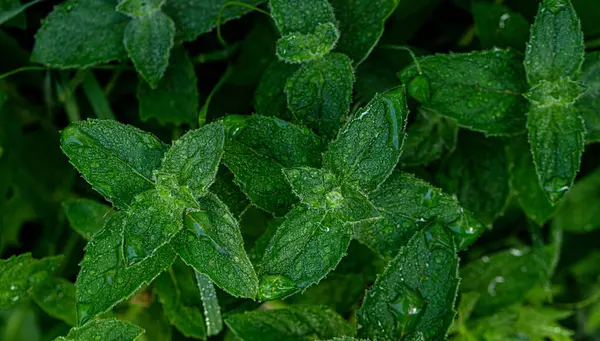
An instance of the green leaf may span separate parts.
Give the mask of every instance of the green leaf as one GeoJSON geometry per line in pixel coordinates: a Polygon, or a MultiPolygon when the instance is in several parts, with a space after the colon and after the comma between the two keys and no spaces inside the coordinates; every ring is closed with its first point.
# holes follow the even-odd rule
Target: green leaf
{"type": "Polygon", "coordinates": [[[299,167],[297,168],[284,169],[283,172],[287,180],[290,184],[295,195],[299,198],[301,202],[313,208],[321,208],[326,209],[331,206],[337,204],[341,200],[341,193],[337,191],[340,184],[335,175],[323,169],[318,169],[307,167],[299,167]]]}
{"type": "Polygon", "coordinates": [[[147,16],[152,14],[157,11],[159,11],[164,4],[165,4],[166,0],[119,0],[119,4],[116,6],[117,11],[130,16],[134,18],[147,16]]]}
{"type": "MultiPolygon", "coordinates": [[[[220,11],[226,4],[232,2],[229,0],[204,0],[200,1],[178,0],[168,0],[162,10],[175,22],[178,36],[185,41],[190,41],[194,40],[200,35],[208,32],[216,27],[220,11]]],[[[223,24],[230,20],[238,18],[252,10],[249,7],[236,5],[237,6],[228,6],[223,9],[220,23],[223,24]]],[[[242,0],[238,2],[254,6],[262,3],[266,0],[242,0]]]]}
{"type": "Polygon", "coordinates": [[[476,32],[481,44],[484,49],[490,49],[495,47],[502,48],[512,48],[522,51],[525,47],[529,37],[529,23],[522,14],[512,11],[505,6],[499,3],[493,3],[480,1],[472,2],[471,9],[475,23],[476,32]]]}
{"type": "Polygon", "coordinates": [[[582,116],[584,120],[586,128],[586,143],[600,142],[600,52],[593,52],[586,54],[585,59],[579,79],[579,82],[589,88],[575,104],[579,112],[582,116]]]}
{"type": "Polygon", "coordinates": [[[581,233],[593,231],[600,228],[600,218],[596,213],[596,207],[600,207],[600,171],[597,170],[576,182],[571,191],[566,194],[563,201],[558,208],[557,214],[552,222],[553,226],[569,232],[581,233]]]}
{"type": "Polygon", "coordinates": [[[51,278],[40,286],[36,288],[32,291],[32,296],[35,302],[47,313],[51,316],[61,320],[71,326],[77,326],[76,305],[76,290],[74,284],[62,278],[51,278]]]}
{"type": "Polygon", "coordinates": [[[276,341],[280,340],[293,341],[307,341],[317,339],[326,339],[346,335],[353,335],[353,328],[345,320],[332,310],[323,306],[306,306],[298,305],[283,309],[256,311],[231,315],[224,321],[240,341],[276,341]]]}
{"type": "Polygon", "coordinates": [[[197,79],[193,65],[185,49],[176,47],[171,52],[168,68],[155,89],[152,89],[146,82],[140,81],[138,85],[137,96],[139,103],[139,112],[140,118],[144,121],[154,118],[158,120],[160,124],[173,123],[177,125],[185,124],[192,125],[197,119],[199,103],[199,95],[197,87],[197,79]]]}
{"type": "Polygon", "coordinates": [[[369,247],[383,257],[394,257],[400,248],[406,245],[413,236],[434,221],[438,221],[444,224],[454,233],[458,249],[464,249],[475,241],[486,229],[485,225],[476,219],[472,213],[462,208],[456,199],[411,174],[396,171],[375,191],[369,197],[382,219],[360,224],[355,228],[355,238],[369,247]]]}
{"type": "Polygon", "coordinates": [[[170,190],[182,188],[190,191],[193,197],[203,196],[214,181],[223,152],[224,138],[224,131],[222,123],[213,123],[196,130],[192,130],[179,139],[173,142],[173,145],[165,155],[161,168],[157,173],[157,185],[159,189],[170,190]]]}
{"type": "Polygon", "coordinates": [[[256,113],[263,116],[275,116],[290,121],[295,118],[288,112],[286,95],[284,91],[287,82],[290,77],[295,74],[299,67],[295,65],[276,60],[270,64],[263,74],[255,93],[254,104],[256,113]]]}
{"type": "Polygon", "coordinates": [[[211,279],[216,285],[234,296],[252,298],[256,296],[258,281],[253,267],[243,247],[243,241],[238,224],[225,205],[212,193],[197,200],[198,205],[186,211],[185,220],[186,229],[176,236],[171,244],[186,264],[192,266],[195,270],[211,279]]]}
{"type": "Polygon", "coordinates": [[[81,198],[82,199],[71,199],[63,202],[62,206],[66,216],[72,228],[87,240],[90,240],[94,234],[101,230],[107,220],[114,212],[112,208],[106,205],[100,203],[94,200],[81,198]]]}
{"type": "Polygon", "coordinates": [[[329,148],[323,157],[324,168],[329,170],[336,174],[342,182],[356,185],[367,193],[376,189],[390,174],[398,162],[401,153],[405,135],[404,131],[408,114],[405,91],[405,87],[399,87],[380,94],[376,95],[366,107],[359,110],[349,122],[341,130],[336,140],[329,144],[329,148]]]}
{"type": "Polygon", "coordinates": [[[512,140],[508,150],[512,165],[511,170],[511,187],[527,217],[541,226],[545,224],[554,214],[556,210],[551,204],[547,197],[545,192],[539,184],[528,141],[524,138],[516,138],[512,140]]]}
{"type": "Polygon", "coordinates": [[[62,256],[47,257],[42,259],[34,259],[29,252],[21,255],[11,257],[7,259],[0,259],[0,310],[5,310],[15,306],[28,298],[30,290],[34,289],[47,281],[58,266],[62,260],[62,256]]]}
{"type": "Polygon", "coordinates": [[[154,187],[153,171],[159,167],[167,147],[162,142],[152,135],[131,126],[122,124],[112,120],[88,120],[72,124],[63,130],[61,140],[61,147],[72,163],[92,186],[97,191],[116,206],[120,208],[127,208],[132,202],[136,195],[154,187]]]}
{"type": "Polygon", "coordinates": [[[432,112],[421,109],[417,114],[416,120],[412,123],[408,125],[402,154],[400,158],[400,164],[404,166],[414,166],[427,165],[439,159],[446,153],[450,153],[455,150],[458,138],[458,126],[455,121],[432,112]]]}
{"type": "Polygon", "coordinates": [[[456,120],[460,126],[485,133],[487,135],[513,135],[524,131],[527,106],[527,101],[521,96],[525,91],[526,82],[520,57],[516,53],[509,50],[501,50],[496,49],[489,51],[479,51],[463,54],[442,54],[421,58],[415,64],[403,70],[399,75],[403,83],[408,84],[409,92],[416,82],[425,77],[429,81],[430,89],[430,95],[428,100],[417,98],[425,109],[456,120]]]}
{"type": "Polygon", "coordinates": [[[437,174],[437,181],[446,192],[457,196],[463,206],[474,213],[481,221],[487,224],[491,224],[503,213],[508,201],[510,193],[510,183],[509,162],[507,158],[503,141],[496,138],[486,138],[482,135],[477,133],[464,131],[459,138],[458,147],[452,155],[442,162],[441,169],[437,174]]]}
{"type": "Polygon", "coordinates": [[[532,86],[542,81],[556,81],[562,78],[573,78],[577,76],[584,60],[584,39],[580,22],[570,0],[545,0],[541,2],[535,22],[532,26],[530,39],[527,46],[524,65],[526,70],[528,81],[532,86]]]}
{"type": "Polygon", "coordinates": [[[169,59],[170,51],[174,45],[175,31],[175,25],[172,19],[167,16],[163,11],[156,11],[149,15],[132,19],[125,29],[124,36],[124,46],[133,62],[137,71],[141,76],[153,89],[157,88],[158,83],[166,71],[169,64],[169,59]]]}
{"type": "Polygon", "coordinates": [[[119,212],[110,218],[103,229],[93,237],[86,247],[86,253],[80,265],[81,269],[76,282],[77,312],[79,325],[83,325],[92,318],[110,309],[115,305],[130,296],[141,287],[144,283],[148,284],[165,269],[169,267],[176,257],[170,245],[166,245],[156,251],[154,255],[135,265],[126,267],[122,251],[124,225],[127,218],[127,213],[119,212]]]}
{"type": "Polygon", "coordinates": [[[331,23],[335,23],[335,18],[333,10],[327,0],[270,0],[270,4],[271,14],[279,30],[283,36],[290,34],[297,33],[305,34],[314,32],[319,24],[331,23]]]}
{"type": "MultiPolygon", "coordinates": [[[[1,8],[0,9],[0,26],[8,22],[22,13],[30,7],[42,1],[43,0],[33,0],[21,6],[20,1],[16,0],[14,1],[3,1],[9,3],[5,4],[5,3],[0,4],[1,8]]],[[[22,23],[15,24],[15,26],[23,26],[20,28],[25,28],[25,21],[23,17],[22,23]]]]}
{"type": "Polygon", "coordinates": [[[354,338],[352,337],[344,336],[342,337],[338,337],[328,340],[331,341],[367,341],[369,340],[359,339],[354,338]]]}
{"type": "Polygon", "coordinates": [[[282,172],[283,168],[306,166],[320,167],[322,146],[321,140],[309,130],[278,119],[253,115],[251,116],[229,116],[223,121],[227,131],[234,135],[226,144],[223,162],[235,176],[235,181],[254,205],[279,216],[285,214],[297,200],[292,193],[291,189],[282,172]]]}
{"type": "Polygon", "coordinates": [[[339,22],[339,26],[341,33],[341,37],[337,45],[336,50],[347,55],[354,61],[355,65],[362,63],[367,57],[378,42],[384,30],[384,24],[387,19],[394,11],[401,0],[379,0],[375,1],[367,0],[332,0],[332,5],[335,11],[335,15],[339,22]]]}
{"type": "Polygon", "coordinates": [[[459,282],[458,273],[458,259],[452,235],[442,223],[435,222],[422,231],[417,232],[390,263],[366,295],[362,306],[358,314],[359,323],[364,327],[359,330],[359,336],[376,339],[397,340],[421,331],[427,340],[443,340],[455,316],[454,304],[459,282]]]}
{"type": "Polygon", "coordinates": [[[93,72],[88,72],[85,76],[82,86],[86,96],[96,116],[101,119],[115,119],[115,115],[111,108],[110,104],[104,91],[101,87],[98,81],[93,72]]]}
{"type": "Polygon", "coordinates": [[[315,130],[319,135],[329,138],[333,138],[346,119],[349,111],[352,97],[352,89],[354,81],[354,75],[350,59],[342,54],[334,53],[304,65],[288,79],[285,88],[287,99],[288,107],[296,121],[300,122],[315,130]]]}
{"type": "Polygon", "coordinates": [[[66,337],[60,337],[54,340],[57,341],[87,341],[92,340],[115,341],[133,341],[143,334],[144,330],[141,328],[128,322],[112,319],[104,319],[102,320],[94,320],[84,326],[71,329],[66,337]]]}
{"type": "Polygon", "coordinates": [[[156,291],[165,313],[171,324],[177,328],[181,333],[187,337],[191,337],[201,339],[206,339],[207,335],[206,329],[204,323],[204,317],[201,309],[202,301],[197,285],[193,269],[187,266],[181,261],[176,261],[172,266],[170,270],[165,272],[158,277],[155,282],[156,291]]]}
{"type": "Polygon", "coordinates": [[[234,175],[223,165],[221,165],[218,171],[214,182],[209,189],[210,192],[216,194],[219,199],[226,205],[234,216],[238,218],[251,206],[246,196],[234,182],[234,175]]]}
{"type": "Polygon", "coordinates": [[[195,272],[197,284],[202,300],[202,302],[204,309],[207,332],[207,336],[214,336],[219,334],[223,328],[223,322],[220,308],[215,288],[212,282],[209,278],[202,274],[195,272]]]}
{"type": "Polygon", "coordinates": [[[301,63],[321,58],[333,49],[339,38],[340,34],[335,25],[330,22],[319,24],[312,33],[291,33],[278,40],[276,50],[277,56],[283,61],[291,63],[301,63]]]}
{"type": "Polygon", "coordinates": [[[90,1],[76,0],[69,0],[58,5],[43,22],[42,26],[36,35],[31,59],[35,62],[58,68],[83,68],[116,60],[124,60],[128,55],[123,45],[123,38],[126,24],[130,21],[127,17],[115,11],[115,5],[113,1],[107,0],[90,1]]]}

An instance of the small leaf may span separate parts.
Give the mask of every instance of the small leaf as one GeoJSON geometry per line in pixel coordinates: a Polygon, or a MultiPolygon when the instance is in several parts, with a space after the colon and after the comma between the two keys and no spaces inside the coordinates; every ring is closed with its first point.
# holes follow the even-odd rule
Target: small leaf
{"type": "Polygon", "coordinates": [[[134,18],[147,16],[152,14],[157,11],[159,11],[164,4],[165,4],[166,0],[119,0],[119,3],[116,8],[118,11],[134,18]]]}
{"type": "Polygon", "coordinates": [[[219,334],[223,328],[223,322],[222,318],[216,290],[212,282],[209,278],[202,274],[195,272],[197,284],[200,294],[202,300],[202,304],[204,308],[206,327],[208,336],[214,336],[219,334]]]}
{"type": "Polygon", "coordinates": [[[276,51],[278,57],[285,62],[294,63],[301,63],[321,58],[331,51],[339,38],[339,32],[333,23],[329,22],[320,24],[315,28],[314,32],[305,34],[301,33],[292,33],[284,36],[278,40],[276,51]]]}
{"type": "Polygon", "coordinates": [[[66,337],[59,337],[54,341],[87,341],[92,340],[115,341],[133,341],[143,334],[144,330],[141,328],[128,322],[112,319],[105,319],[101,320],[94,320],[84,326],[71,329],[66,337]]]}
{"type": "Polygon", "coordinates": [[[98,202],[94,200],[81,198],[82,199],[73,199],[65,201],[62,204],[63,209],[68,220],[72,228],[80,234],[85,240],[90,240],[94,234],[101,230],[108,219],[114,212],[113,208],[98,202]]]}
{"type": "Polygon", "coordinates": [[[292,168],[283,170],[287,180],[290,184],[294,193],[299,198],[301,202],[306,204],[313,208],[321,208],[325,209],[338,200],[341,193],[334,191],[340,184],[335,175],[325,170],[306,167],[300,167],[298,168],[292,168]]]}
{"type": "Polygon", "coordinates": [[[346,119],[350,108],[354,78],[353,71],[350,59],[342,54],[334,53],[304,65],[288,79],[285,88],[288,106],[295,120],[315,130],[319,135],[329,138],[333,138],[346,119]]]}
{"type": "Polygon", "coordinates": [[[319,24],[330,23],[335,23],[335,18],[332,7],[327,0],[270,0],[270,4],[271,14],[282,35],[286,35],[296,33],[300,33],[305,34],[314,32],[319,24]]]}
{"type": "Polygon", "coordinates": [[[298,305],[283,309],[255,311],[231,315],[224,321],[240,341],[274,341],[283,340],[306,341],[317,339],[326,339],[346,335],[353,335],[353,327],[334,311],[324,306],[308,306],[298,305]]]}
{"type": "Polygon", "coordinates": [[[83,68],[116,60],[124,60],[128,55],[123,45],[123,38],[126,24],[130,21],[127,17],[115,11],[115,5],[113,1],[105,0],[91,1],[71,0],[62,3],[55,7],[54,11],[44,20],[40,29],[37,33],[31,59],[36,62],[53,67],[66,68],[83,68]]]}
{"type": "Polygon", "coordinates": [[[153,89],[144,81],[139,81],[137,92],[137,96],[139,103],[139,112],[140,118],[144,121],[154,118],[158,120],[161,124],[172,123],[177,125],[186,124],[193,124],[197,119],[199,103],[199,95],[197,87],[197,78],[194,70],[194,66],[184,48],[176,47],[171,51],[168,68],[155,89],[153,89]]]}
{"type": "Polygon", "coordinates": [[[323,157],[324,167],[336,174],[342,182],[356,185],[367,193],[376,189],[390,174],[398,162],[401,153],[405,135],[404,131],[406,124],[408,112],[404,87],[399,87],[380,94],[376,95],[366,107],[359,110],[351,120],[341,130],[336,140],[332,142],[323,157]]]}
{"type": "Polygon", "coordinates": [[[0,310],[5,310],[13,307],[28,299],[30,290],[34,289],[42,284],[50,278],[62,260],[62,256],[48,257],[37,260],[33,258],[29,252],[21,255],[11,257],[7,259],[0,259],[0,310]]]}
{"type": "Polygon", "coordinates": [[[410,240],[406,246],[401,248],[397,255],[389,264],[366,295],[362,306],[358,313],[359,323],[364,327],[358,331],[360,336],[375,339],[397,340],[421,332],[427,340],[443,340],[455,316],[454,304],[459,282],[458,273],[458,259],[452,235],[443,224],[433,223],[425,229],[416,233],[410,240]]]}
{"type": "Polygon", "coordinates": [[[422,103],[424,109],[455,119],[460,126],[485,133],[487,135],[513,135],[524,131],[527,106],[527,101],[521,96],[525,91],[526,81],[520,57],[516,53],[509,50],[501,50],[495,49],[490,51],[477,51],[465,54],[441,54],[422,58],[418,60],[419,67],[413,64],[398,74],[401,79],[411,89],[411,83],[417,80],[420,75],[426,76],[430,83],[431,92],[429,100],[422,103]]]}
{"type": "Polygon", "coordinates": [[[592,52],[586,54],[585,61],[582,67],[582,71],[578,81],[589,88],[575,104],[578,110],[581,114],[585,122],[586,130],[586,143],[591,143],[600,142],[600,52],[592,52]]]}
{"type": "Polygon", "coordinates": [[[499,3],[493,3],[480,1],[472,2],[471,8],[475,24],[475,28],[479,39],[483,48],[490,49],[495,47],[502,48],[513,48],[519,50],[523,50],[529,37],[529,23],[525,17],[520,13],[512,11],[505,6],[499,3]]]}
{"type": "Polygon", "coordinates": [[[88,72],[85,76],[82,86],[86,96],[97,118],[104,119],[115,119],[115,115],[111,108],[110,104],[105,93],[93,72],[88,72]]]}
{"type": "Polygon", "coordinates": [[[97,191],[119,208],[127,208],[131,203],[136,195],[154,187],[153,171],[159,167],[167,148],[162,142],[152,135],[131,126],[122,124],[112,120],[88,120],[72,124],[63,130],[61,140],[61,147],[72,163],[92,186],[97,191]]]}
{"type": "Polygon", "coordinates": [[[589,232],[600,228],[600,219],[595,208],[600,207],[600,171],[597,170],[592,173],[577,181],[571,190],[565,196],[563,201],[558,208],[557,214],[552,222],[552,225],[565,231],[579,233],[589,232]]]}
{"type": "Polygon", "coordinates": [[[258,281],[253,267],[243,247],[243,241],[238,224],[225,205],[212,193],[197,200],[199,205],[188,210],[185,214],[186,229],[176,236],[171,244],[186,264],[192,266],[195,270],[211,279],[216,285],[234,296],[252,298],[256,296],[258,281]]]}
{"type": "Polygon", "coordinates": [[[277,60],[270,64],[263,74],[255,93],[254,104],[256,113],[263,116],[275,116],[290,121],[294,119],[291,113],[288,112],[286,95],[284,90],[288,80],[300,67],[277,60]]]}
{"type": "Polygon", "coordinates": [[[146,16],[132,19],[125,29],[124,36],[124,45],[130,58],[131,58],[137,71],[141,76],[153,89],[157,88],[159,80],[162,78],[168,67],[170,51],[174,44],[175,30],[175,25],[171,19],[160,10],[146,16]]]}
{"type": "Polygon", "coordinates": [[[76,303],[76,290],[74,284],[62,278],[52,278],[33,290],[32,295],[35,302],[49,315],[61,320],[71,326],[77,326],[76,303]]]}
{"type": "Polygon", "coordinates": [[[77,312],[79,325],[83,325],[92,318],[110,309],[115,305],[130,296],[141,287],[144,283],[148,284],[163,271],[171,265],[175,258],[175,254],[169,245],[165,245],[154,253],[154,255],[135,265],[126,267],[122,252],[122,243],[124,224],[127,217],[126,213],[120,212],[110,218],[103,230],[96,234],[86,247],[86,253],[80,265],[81,269],[76,282],[77,312]]]}
{"type": "Polygon", "coordinates": [[[339,27],[341,32],[341,36],[336,51],[346,54],[357,65],[364,61],[378,42],[384,30],[384,24],[387,19],[394,11],[401,0],[332,0],[332,5],[335,11],[335,15],[339,22],[339,27]]]}

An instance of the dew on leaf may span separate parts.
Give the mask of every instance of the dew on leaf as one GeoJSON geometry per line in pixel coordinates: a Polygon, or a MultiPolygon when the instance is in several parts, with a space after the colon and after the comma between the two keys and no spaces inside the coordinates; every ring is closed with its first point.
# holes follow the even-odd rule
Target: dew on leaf
{"type": "Polygon", "coordinates": [[[420,293],[403,285],[400,295],[389,305],[396,318],[399,327],[402,331],[402,335],[404,335],[404,331],[408,329],[412,329],[416,324],[424,311],[425,306],[425,302],[420,293]]]}

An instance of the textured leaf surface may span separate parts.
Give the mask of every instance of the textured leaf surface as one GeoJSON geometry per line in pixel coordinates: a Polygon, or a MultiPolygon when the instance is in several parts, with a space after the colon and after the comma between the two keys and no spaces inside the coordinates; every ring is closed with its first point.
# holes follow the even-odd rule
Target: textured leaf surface
{"type": "Polygon", "coordinates": [[[597,170],[590,174],[575,183],[575,186],[565,195],[564,200],[560,205],[557,214],[552,223],[555,226],[566,231],[579,233],[592,231],[600,228],[600,218],[597,213],[600,206],[600,171],[597,170]]]}
{"type": "Polygon", "coordinates": [[[223,321],[215,287],[210,279],[204,275],[195,271],[195,275],[202,302],[204,309],[207,335],[212,336],[218,335],[223,330],[223,321]]]}
{"type": "Polygon", "coordinates": [[[356,185],[366,192],[374,191],[390,174],[398,162],[401,153],[405,135],[404,131],[406,124],[408,112],[404,87],[399,87],[375,96],[365,108],[360,109],[340,132],[336,140],[331,143],[323,158],[324,168],[329,169],[337,175],[341,181],[356,185]]]}
{"type": "Polygon", "coordinates": [[[393,12],[401,0],[379,0],[375,1],[367,0],[332,0],[332,6],[334,7],[336,19],[338,19],[341,36],[336,50],[349,56],[356,64],[360,64],[370,53],[377,43],[384,30],[384,24],[386,20],[393,12]]]}
{"type": "Polygon", "coordinates": [[[457,245],[459,249],[465,248],[477,239],[486,228],[484,224],[477,220],[471,212],[463,209],[457,200],[426,182],[408,173],[396,171],[374,192],[370,195],[370,199],[383,219],[362,223],[355,228],[355,238],[368,246],[383,257],[394,257],[400,248],[406,245],[416,232],[420,231],[434,221],[438,221],[444,224],[456,234],[457,245]]]}
{"type": "Polygon", "coordinates": [[[124,224],[127,217],[125,213],[119,212],[111,217],[104,229],[97,233],[87,246],[85,256],[80,264],[81,269],[76,282],[77,311],[79,324],[82,325],[95,316],[108,310],[121,301],[132,295],[144,283],[148,284],[165,269],[169,267],[175,258],[175,254],[169,245],[160,248],[154,255],[135,265],[126,267],[122,251],[123,234],[124,224]]]}
{"type": "Polygon", "coordinates": [[[153,13],[159,10],[165,4],[166,0],[120,0],[116,8],[120,12],[127,15],[134,17],[142,17],[153,13]]]}
{"type": "Polygon", "coordinates": [[[193,267],[198,272],[207,276],[218,286],[232,295],[242,297],[252,298],[256,297],[258,279],[243,246],[243,241],[238,224],[225,205],[212,193],[198,200],[198,206],[188,210],[185,214],[186,229],[174,238],[172,245],[184,262],[193,267]]]}
{"type": "Polygon", "coordinates": [[[106,221],[114,212],[112,208],[106,205],[100,203],[94,200],[82,198],[80,199],[73,199],[63,202],[62,205],[66,216],[72,228],[87,240],[90,240],[93,235],[102,229],[106,221]]]}
{"type": "Polygon", "coordinates": [[[214,182],[209,189],[210,192],[215,194],[229,209],[234,216],[239,218],[251,205],[246,196],[234,182],[234,175],[223,165],[221,165],[218,171],[214,182]]]}
{"type": "Polygon", "coordinates": [[[313,32],[319,24],[336,22],[332,7],[327,0],[270,0],[271,15],[283,36],[292,33],[302,33],[304,34],[313,32]]]}
{"type": "Polygon", "coordinates": [[[342,54],[335,53],[328,55],[321,59],[305,64],[292,76],[288,80],[285,87],[285,91],[287,98],[288,107],[296,120],[314,129],[318,134],[332,139],[347,117],[350,107],[354,77],[350,59],[342,54]]]}
{"type": "Polygon", "coordinates": [[[4,260],[0,260],[0,310],[8,309],[20,303],[28,298],[30,290],[39,286],[49,279],[58,266],[62,259],[62,256],[48,257],[38,260],[33,258],[29,252],[18,256],[14,256],[4,260]]]}
{"type": "Polygon", "coordinates": [[[115,341],[133,341],[145,332],[143,329],[128,322],[112,319],[105,319],[101,320],[95,320],[81,327],[78,327],[71,329],[66,337],[59,337],[54,341],[87,341],[92,340],[115,341]]]}
{"type": "Polygon", "coordinates": [[[288,112],[286,95],[284,91],[287,81],[299,68],[297,65],[290,64],[277,60],[272,63],[264,72],[255,93],[254,104],[255,110],[257,114],[265,116],[276,116],[290,121],[294,118],[288,112]]]}
{"type": "Polygon", "coordinates": [[[174,188],[183,188],[190,191],[193,197],[198,197],[204,195],[209,187],[214,181],[223,152],[224,140],[224,130],[221,123],[213,123],[196,130],[192,130],[179,139],[173,142],[172,146],[166,154],[161,167],[157,174],[157,186],[165,188],[162,189],[174,188]]]}
{"type": "Polygon", "coordinates": [[[419,332],[423,333],[427,340],[443,340],[455,316],[454,303],[459,282],[458,273],[458,259],[452,235],[443,224],[433,223],[424,230],[416,233],[377,279],[373,287],[368,291],[358,316],[359,322],[363,327],[359,332],[360,336],[376,340],[380,339],[395,340],[419,332]]]}
{"type": "Polygon", "coordinates": [[[206,339],[206,330],[204,322],[204,317],[201,309],[202,303],[193,270],[181,261],[176,261],[172,266],[170,270],[165,272],[158,277],[155,282],[157,293],[166,315],[169,320],[183,335],[200,339],[206,339]]]}
{"type": "Polygon", "coordinates": [[[455,119],[460,126],[483,132],[487,135],[510,135],[524,131],[527,106],[527,101],[521,96],[525,91],[526,81],[520,57],[515,53],[508,50],[493,50],[489,51],[478,51],[465,54],[441,54],[422,58],[418,60],[422,75],[414,64],[402,71],[399,75],[403,83],[408,84],[409,93],[414,94],[415,82],[420,80],[424,76],[430,87],[430,95],[427,100],[416,98],[421,101],[424,108],[442,115],[455,119]]]}
{"type": "Polygon", "coordinates": [[[153,171],[160,166],[163,156],[167,148],[162,142],[152,135],[131,126],[122,124],[112,120],[88,120],[72,124],[63,130],[61,140],[61,147],[72,163],[92,186],[97,191],[119,208],[127,208],[131,203],[136,195],[154,187],[153,171]]]}
{"type": "Polygon", "coordinates": [[[131,20],[125,29],[124,38],[124,45],[129,56],[132,60],[138,73],[148,82],[151,88],[156,88],[160,79],[162,78],[168,67],[170,51],[174,44],[175,30],[175,24],[168,16],[161,11],[156,11],[151,14],[131,20]]]}
{"type": "Polygon", "coordinates": [[[77,326],[76,305],[76,290],[74,284],[62,278],[52,278],[33,290],[32,295],[35,302],[48,314],[63,321],[71,326],[77,326]]]}
{"type": "Polygon", "coordinates": [[[301,63],[321,58],[331,51],[334,47],[339,38],[339,32],[333,23],[327,22],[317,26],[313,32],[305,34],[299,33],[293,33],[283,36],[277,43],[276,51],[279,58],[285,62],[294,63],[301,63]]]}
{"type": "Polygon", "coordinates": [[[253,204],[269,212],[279,215],[285,214],[297,200],[292,193],[291,189],[282,172],[283,168],[306,166],[320,167],[322,146],[320,139],[308,129],[299,127],[276,118],[271,118],[254,115],[249,117],[239,116],[229,116],[224,122],[227,131],[233,133],[233,138],[227,142],[223,159],[224,164],[230,169],[235,176],[235,181],[253,204]]]}
{"type": "Polygon", "coordinates": [[[141,119],[145,121],[154,118],[163,123],[186,124],[191,124],[196,121],[198,113],[199,99],[199,95],[197,87],[197,79],[193,65],[185,49],[181,48],[174,48],[171,52],[169,62],[169,66],[166,70],[162,78],[158,83],[156,89],[152,89],[146,82],[140,81],[138,86],[137,93],[139,104],[139,114],[141,119]]]}
{"type": "Polygon", "coordinates": [[[341,317],[331,309],[321,306],[304,306],[300,305],[283,309],[256,311],[240,314],[231,315],[226,319],[226,323],[240,341],[277,341],[281,340],[292,341],[305,341],[317,339],[326,339],[334,337],[353,334],[352,327],[341,317]]]}
{"type": "Polygon", "coordinates": [[[81,0],[71,0],[60,4],[54,10],[44,21],[36,36],[35,46],[31,57],[33,61],[54,67],[67,68],[80,68],[126,58],[127,54],[123,44],[124,31],[128,21],[127,17],[115,11],[115,2],[108,0],[89,1],[81,0]]]}
{"type": "Polygon", "coordinates": [[[576,103],[577,110],[580,112],[584,120],[586,128],[586,143],[600,142],[600,52],[591,52],[586,55],[579,81],[590,88],[586,91],[583,95],[576,103]]]}
{"type": "Polygon", "coordinates": [[[495,47],[502,48],[513,48],[522,51],[525,47],[529,37],[529,30],[530,26],[528,21],[522,14],[512,11],[505,6],[499,3],[493,3],[481,1],[474,1],[471,6],[477,34],[483,48],[490,49],[495,47]]]}
{"type": "Polygon", "coordinates": [[[337,203],[341,198],[341,193],[337,192],[331,193],[341,185],[335,176],[326,170],[305,167],[293,168],[283,170],[287,180],[290,184],[294,193],[304,203],[314,208],[321,208],[326,209],[329,205],[337,203]]]}

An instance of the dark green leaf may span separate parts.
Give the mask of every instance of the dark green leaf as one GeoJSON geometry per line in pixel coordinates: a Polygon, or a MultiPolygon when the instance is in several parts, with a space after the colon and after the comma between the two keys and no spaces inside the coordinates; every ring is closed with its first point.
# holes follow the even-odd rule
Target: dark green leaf
{"type": "Polygon", "coordinates": [[[100,203],[94,200],[81,198],[83,199],[73,199],[65,201],[62,204],[65,214],[72,228],[87,240],[90,240],[93,235],[102,229],[106,221],[115,212],[112,208],[106,205],[100,203]]]}
{"type": "Polygon", "coordinates": [[[114,319],[105,319],[103,320],[94,320],[84,326],[71,329],[66,337],[59,337],[54,341],[87,341],[92,340],[115,341],[133,341],[145,332],[143,329],[130,323],[114,319]]]}
{"type": "Polygon", "coordinates": [[[42,0],[33,1],[29,4],[21,5],[20,0],[0,0],[0,25],[19,27],[19,28],[24,29],[26,28],[26,18],[23,12],[29,7],[34,4],[42,0]]]}
{"type": "Polygon", "coordinates": [[[291,63],[301,63],[321,58],[333,49],[339,38],[339,32],[333,23],[327,22],[317,26],[313,32],[305,34],[299,33],[292,33],[284,36],[278,40],[276,49],[277,55],[281,60],[291,63]]]}
{"type": "Polygon", "coordinates": [[[234,182],[234,175],[223,165],[221,165],[216,175],[215,181],[209,189],[210,192],[216,194],[219,199],[226,205],[234,216],[238,218],[251,206],[246,196],[234,182]]]}
{"type": "Polygon", "coordinates": [[[276,116],[288,120],[294,120],[292,114],[288,112],[286,95],[284,91],[288,79],[298,70],[298,66],[282,62],[277,60],[272,63],[263,74],[255,94],[254,105],[257,114],[265,116],[276,116]]]}
{"type": "Polygon", "coordinates": [[[51,278],[40,286],[33,289],[32,296],[35,302],[48,314],[63,321],[71,326],[77,326],[76,303],[76,290],[74,284],[62,278],[51,278]]]}
{"type": "Polygon", "coordinates": [[[202,274],[195,272],[198,287],[202,301],[202,304],[204,308],[206,327],[208,336],[214,336],[219,334],[223,328],[223,322],[217,294],[214,286],[212,282],[209,278],[202,274]]]}
{"type": "Polygon", "coordinates": [[[512,48],[522,51],[524,50],[529,37],[529,22],[524,18],[522,14],[512,11],[505,6],[499,3],[494,3],[477,1],[472,4],[471,8],[474,18],[476,31],[483,48],[490,49],[495,47],[502,48],[512,48]]]}
{"type": "Polygon", "coordinates": [[[119,4],[116,6],[117,11],[135,18],[136,17],[142,17],[153,14],[154,12],[159,11],[161,7],[165,4],[166,0],[119,0],[119,4]]]}
{"type": "Polygon", "coordinates": [[[327,0],[270,0],[270,4],[271,14],[279,30],[283,36],[294,33],[300,33],[305,34],[314,32],[319,24],[330,23],[335,23],[335,18],[332,7],[327,0]]]}
{"type": "Polygon", "coordinates": [[[96,77],[93,72],[88,72],[85,76],[83,83],[83,89],[97,118],[104,119],[115,119],[115,115],[112,110],[110,104],[104,91],[101,87],[96,77]]]}
{"type": "Polygon", "coordinates": [[[591,52],[586,55],[581,74],[578,81],[589,87],[583,95],[575,104],[578,110],[584,119],[586,128],[586,143],[600,142],[600,52],[591,52]]]}
{"type": "Polygon", "coordinates": [[[293,168],[283,170],[287,180],[290,184],[295,195],[299,198],[301,202],[313,208],[320,208],[327,209],[329,206],[337,204],[338,201],[343,200],[340,193],[333,190],[339,190],[340,183],[334,175],[326,170],[305,167],[293,168]]]}
{"type": "Polygon", "coordinates": [[[571,191],[566,194],[563,201],[559,207],[555,218],[552,223],[555,226],[566,231],[580,233],[592,231],[600,228],[600,218],[597,213],[596,209],[600,206],[600,171],[597,170],[576,182],[571,191]]]}

